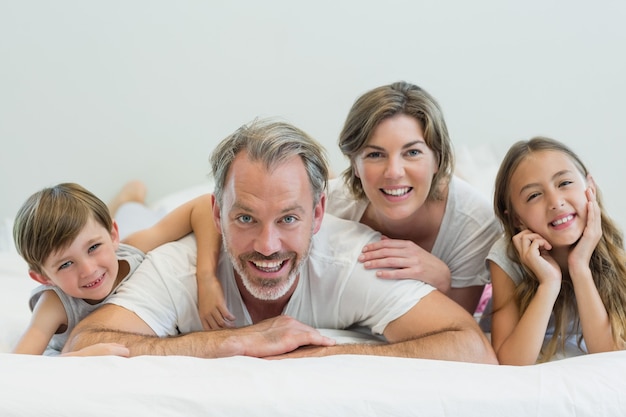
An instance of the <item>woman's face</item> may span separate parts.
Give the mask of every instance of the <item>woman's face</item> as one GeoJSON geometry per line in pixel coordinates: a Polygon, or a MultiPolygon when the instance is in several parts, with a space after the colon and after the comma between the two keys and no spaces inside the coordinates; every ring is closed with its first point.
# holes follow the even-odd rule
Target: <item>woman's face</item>
{"type": "Polygon", "coordinates": [[[423,206],[430,192],[433,177],[438,169],[437,161],[434,152],[426,145],[421,127],[416,118],[403,114],[399,114],[383,120],[375,129],[369,142],[354,161],[356,175],[360,178],[364,191],[372,206],[379,214],[391,219],[401,219],[411,216],[423,206]]]}
{"type": "Polygon", "coordinates": [[[530,153],[518,166],[511,177],[509,191],[512,206],[517,217],[516,221],[519,229],[528,229],[542,236],[554,247],[565,247],[575,243],[582,234],[587,222],[587,198],[585,192],[587,185],[587,180],[568,156],[562,152],[546,150],[530,153]]]}

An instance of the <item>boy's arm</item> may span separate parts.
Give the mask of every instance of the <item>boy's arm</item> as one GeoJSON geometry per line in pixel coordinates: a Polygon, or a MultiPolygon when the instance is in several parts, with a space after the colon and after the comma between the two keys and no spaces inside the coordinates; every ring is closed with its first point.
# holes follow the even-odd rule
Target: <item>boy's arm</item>
{"type": "Polygon", "coordinates": [[[147,229],[136,232],[127,237],[123,242],[131,245],[145,252],[149,251],[165,243],[176,240],[193,231],[195,235],[197,244],[197,267],[196,274],[198,286],[198,299],[199,311],[203,326],[207,330],[231,326],[229,322],[235,319],[227,308],[223,295],[222,289],[216,275],[216,270],[220,252],[221,236],[218,232],[213,219],[211,194],[204,194],[180,206],[168,214],[155,225],[147,229]]]}
{"type": "Polygon", "coordinates": [[[11,353],[40,355],[44,353],[53,335],[63,326],[67,326],[67,316],[61,300],[53,290],[43,291],[34,308],[30,323],[11,353]]]}
{"type": "Polygon", "coordinates": [[[195,232],[197,239],[202,236],[203,228],[210,227],[213,222],[211,208],[211,194],[204,194],[183,204],[164,216],[161,220],[151,227],[143,230],[138,231],[126,237],[122,242],[135,247],[146,253],[155,248],[165,243],[177,240],[192,232],[195,232]]]}
{"type": "Polygon", "coordinates": [[[220,253],[221,235],[218,231],[213,218],[212,203],[212,196],[209,195],[208,201],[203,202],[202,210],[195,210],[192,214],[191,220],[196,238],[197,252],[196,278],[198,287],[198,309],[203,328],[207,330],[230,327],[235,318],[227,308],[221,285],[217,277],[216,272],[220,253]]]}

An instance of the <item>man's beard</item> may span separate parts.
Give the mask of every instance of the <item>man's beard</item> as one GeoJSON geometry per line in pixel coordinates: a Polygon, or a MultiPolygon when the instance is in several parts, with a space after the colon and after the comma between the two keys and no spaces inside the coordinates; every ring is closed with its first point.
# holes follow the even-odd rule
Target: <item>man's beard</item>
{"type": "Polygon", "coordinates": [[[289,292],[301,271],[308,257],[310,250],[310,244],[303,255],[299,260],[296,252],[280,253],[275,253],[269,256],[265,256],[257,252],[249,252],[241,255],[235,258],[228,246],[225,233],[223,241],[226,251],[236,272],[241,278],[243,285],[250,294],[257,299],[267,301],[271,301],[279,299],[289,292]],[[270,261],[272,260],[293,260],[293,264],[288,274],[287,278],[262,279],[260,278],[254,279],[247,273],[247,269],[249,261],[270,261]]]}

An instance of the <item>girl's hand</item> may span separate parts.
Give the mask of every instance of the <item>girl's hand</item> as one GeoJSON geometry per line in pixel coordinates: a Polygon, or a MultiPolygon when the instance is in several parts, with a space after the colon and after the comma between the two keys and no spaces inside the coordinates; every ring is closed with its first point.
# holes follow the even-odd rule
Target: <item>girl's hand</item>
{"type": "Polygon", "coordinates": [[[551,244],[540,235],[529,230],[525,229],[511,238],[515,247],[519,255],[521,262],[535,274],[540,284],[553,284],[560,288],[562,276],[561,270],[557,262],[549,253],[552,248],[551,244]]]}
{"type": "Polygon", "coordinates": [[[383,235],[381,241],[369,244],[364,247],[358,261],[363,262],[366,269],[392,268],[385,270],[380,270],[375,273],[379,278],[388,279],[415,279],[428,283],[444,293],[449,290],[451,277],[449,269],[445,263],[410,240],[389,239],[383,235]]]}
{"type": "Polygon", "coordinates": [[[198,287],[198,309],[202,325],[205,330],[214,330],[222,328],[233,328],[235,318],[227,308],[220,282],[217,278],[205,280],[202,288],[198,287]]]}
{"type": "Polygon", "coordinates": [[[575,274],[582,269],[589,269],[589,265],[591,257],[602,235],[601,222],[601,211],[596,199],[596,192],[595,183],[589,175],[589,186],[585,191],[587,199],[587,221],[581,237],[571,250],[568,257],[568,263],[571,274],[575,274]]]}

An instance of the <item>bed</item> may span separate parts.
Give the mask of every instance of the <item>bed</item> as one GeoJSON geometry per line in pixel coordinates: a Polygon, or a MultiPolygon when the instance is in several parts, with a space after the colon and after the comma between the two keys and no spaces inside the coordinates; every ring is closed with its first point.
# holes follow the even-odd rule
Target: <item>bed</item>
{"type": "MultiPolygon", "coordinates": [[[[582,356],[526,367],[497,366],[428,360],[345,355],[320,358],[290,359],[272,361],[246,357],[235,357],[211,360],[179,356],[122,358],[114,357],[61,358],[12,354],[8,353],[29,319],[27,300],[30,289],[36,284],[27,277],[25,264],[14,251],[0,252],[0,279],[3,284],[0,306],[0,393],[0,416],[69,416],[73,415],[106,416],[116,415],[205,416],[478,416],[626,416],[626,351],[582,356]]],[[[357,341],[363,335],[342,331],[324,331],[341,342],[357,341]]]]}

